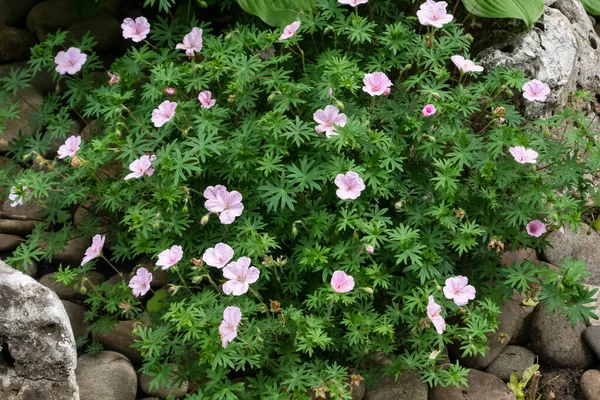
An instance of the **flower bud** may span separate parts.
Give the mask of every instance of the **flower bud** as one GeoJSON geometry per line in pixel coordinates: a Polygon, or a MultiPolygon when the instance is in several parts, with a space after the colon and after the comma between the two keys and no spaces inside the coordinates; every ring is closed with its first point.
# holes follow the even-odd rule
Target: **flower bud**
{"type": "Polygon", "coordinates": [[[292,233],[291,231],[292,237],[296,238],[295,237],[297,236],[298,233],[298,230],[296,226],[294,224],[292,227],[292,233]]]}
{"type": "Polygon", "coordinates": [[[373,254],[374,252],[374,247],[371,245],[366,245],[365,248],[366,252],[370,254],[373,254]]]}
{"type": "Polygon", "coordinates": [[[176,94],[176,90],[174,88],[168,87],[164,89],[165,94],[169,96],[175,95],[176,94]]]}
{"type": "Polygon", "coordinates": [[[209,219],[209,215],[211,214],[206,214],[206,215],[202,217],[201,222],[200,220],[201,225],[205,225],[208,221],[209,219]]]}
{"type": "Polygon", "coordinates": [[[368,293],[368,294],[373,295],[374,292],[372,288],[368,287],[362,287],[364,288],[360,288],[363,290],[368,293]]]}
{"type": "Polygon", "coordinates": [[[396,210],[398,210],[402,208],[404,204],[404,201],[402,200],[397,202],[396,202],[394,206],[396,210]]]}
{"type": "Polygon", "coordinates": [[[342,102],[336,99],[335,101],[336,105],[339,110],[343,110],[345,106],[344,105],[342,102]]]}

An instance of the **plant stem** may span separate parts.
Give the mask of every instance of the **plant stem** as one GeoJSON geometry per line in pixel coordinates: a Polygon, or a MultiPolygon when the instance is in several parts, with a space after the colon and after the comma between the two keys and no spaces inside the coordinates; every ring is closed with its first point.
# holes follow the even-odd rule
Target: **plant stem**
{"type": "Polygon", "coordinates": [[[123,273],[118,270],[102,253],[100,256],[100,257],[107,262],[110,267],[122,278],[124,279],[124,277],[123,273]]]}

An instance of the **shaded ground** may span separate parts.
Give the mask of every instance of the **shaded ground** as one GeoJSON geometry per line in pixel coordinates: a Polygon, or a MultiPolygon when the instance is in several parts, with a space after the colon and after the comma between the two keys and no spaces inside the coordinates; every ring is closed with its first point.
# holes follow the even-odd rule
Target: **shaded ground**
{"type": "Polygon", "coordinates": [[[552,391],[555,396],[555,400],[586,400],[580,388],[580,381],[582,374],[586,371],[583,369],[578,369],[574,368],[570,369],[559,369],[548,367],[542,365],[540,371],[542,375],[539,386],[546,385],[537,393],[542,395],[542,400],[546,400],[552,391]]]}

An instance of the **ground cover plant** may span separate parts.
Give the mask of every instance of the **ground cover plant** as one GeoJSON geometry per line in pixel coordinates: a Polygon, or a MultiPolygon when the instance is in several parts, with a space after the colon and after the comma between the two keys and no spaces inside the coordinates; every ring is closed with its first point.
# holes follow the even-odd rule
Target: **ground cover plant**
{"type": "MultiPolygon", "coordinates": [[[[92,242],[79,267],[60,265],[57,278],[85,292],[92,332],[106,331],[116,320],[138,320],[136,344],[146,359],[141,370],[154,378],[153,385],[188,380],[193,389],[192,399],[350,398],[351,387],[377,380],[369,357],[381,351],[393,360],[386,373],[417,371],[430,386],[466,384],[467,370],[457,362],[448,362],[444,351],[453,341],[464,355],[484,354],[487,334],[496,330],[500,302],[517,291],[560,311],[573,321],[590,319],[592,295],[580,282],[587,274],[582,263],[566,259],[557,271],[530,263],[499,267],[499,253],[510,248],[543,249],[547,231],[576,228],[585,217],[586,196],[596,198],[590,176],[600,165],[600,156],[587,117],[570,109],[543,121],[526,122],[517,109],[547,100],[549,86],[504,68],[488,71],[469,58],[470,38],[441,2],[424,2],[415,14],[390,0],[351,1],[317,0],[313,11],[300,14],[284,28],[269,28],[255,20],[215,30],[209,21],[135,18],[123,20],[123,37],[133,42],[128,52],[105,69],[89,36],[69,47],[63,45],[67,33],[60,31],[32,49],[29,67],[2,80],[6,98],[28,84],[29,75],[43,69],[51,70],[58,86],[34,116],[40,133],[11,143],[11,158],[30,169],[0,171],[0,180],[15,207],[35,201],[44,206],[45,218],[8,261],[24,269],[32,260],[51,260],[70,238],[85,237],[92,242]],[[89,285],[89,273],[100,266],[113,268],[124,280],[117,285],[89,285]],[[99,120],[101,131],[87,137],[68,134],[72,120],[99,120]],[[169,285],[151,292],[152,273],[159,269],[168,271],[169,285]],[[82,202],[94,213],[76,226],[70,214],[82,202]],[[153,268],[136,265],[143,256],[151,257],[153,268]]],[[[3,102],[2,120],[16,117],[17,105],[3,102]]],[[[98,351],[98,344],[80,342],[90,352],[98,351]]]]}

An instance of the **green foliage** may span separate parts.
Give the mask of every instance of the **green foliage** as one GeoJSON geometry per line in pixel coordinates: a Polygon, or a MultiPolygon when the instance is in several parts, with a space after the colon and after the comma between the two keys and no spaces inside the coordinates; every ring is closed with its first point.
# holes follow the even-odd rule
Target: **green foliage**
{"type": "Polygon", "coordinates": [[[585,9],[587,13],[596,16],[600,15],[600,1],[598,0],[581,0],[581,2],[585,9]]]}
{"type": "Polygon", "coordinates": [[[527,368],[523,373],[522,378],[520,381],[517,372],[512,372],[508,386],[516,396],[517,400],[526,400],[526,395],[524,391],[527,385],[531,379],[539,369],[539,364],[535,364],[527,368]]]}
{"type": "Polygon", "coordinates": [[[543,13],[544,5],[543,0],[462,0],[468,11],[478,16],[489,18],[517,18],[522,20],[530,29],[533,25],[543,13]]]}
{"type": "Polygon", "coordinates": [[[289,24],[298,19],[300,13],[311,13],[314,6],[314,0],[237,0],[242,9],[250,14],[257,16],[266,23],[272,26],[284,26],[289,24]]]}
{"type": "MultiPolygon", "coordinates": [[[[449,57],[468,54],[470,40],[457,23],[421,35],[395,0],[373,0],[352,10],[332,0],[317,0],[309,12],[294,14],[303,22],[302,35],[280,43],[279,31],[235,22],[229,27],[207,21],[187,25],[158,17],[146,42],[135,45],[105,69],[121,78],[113,87],[94,72],[106,72],[88,36],[78,46],[89,58],[76,76],[58,75],[53,58],[67,37],[60,31],[34,47],[28,66],[1,80],[0,123],[19,117],[18,103],[12,99],[43,68],[52,72],[57,88],[31,118],[38,133],[11,142],[9,156],[23,168],[0,170],[0,185],[43,208],[42,220],[8,261],[21,268],[38,261],[50,261],[71,241],[106,235],[102,256],[78,267],[60,266],[54,278],[78,289],[84,298],[91,333],[106,332],[119,320],[135,321],[136,346],[145,358],[142,368],[156,386],[187,380],[193,389],[190,399],[306,399],[322,392],[335,399],[350,399],[350,386],[364,379],[370,384],[383,375],[417,371],[428,385],[465,385],[468,370],[457,363],[445,364],[442,351],[453,341],[465,357],[485,353],[488,335],[497,328],[501,302],[516,290],[562,314],[573,323],[593,319],[593,294],[580,283],[587,276],[583,263],[567,259],[555,270],[529,263],[500,267],[497,249],[528,247],[541,252],[548,242],[527,235],[526,224],[535,219],[544,221],[549,231],[565,226],[575,230],[587,216],[584,194],[594,192],[590,176],[600,169],[600,149],[583,112],[567,109],[544,121],[526,121],[519,113],[524,73],[501,68],[481,74],[457,74],[449,57]],[[260,277],[241,297],[223,294],[224,272],[202,262],[203,253],[218,243],[226,243],[260,271],[260,277]],[[176,244],[185,252],[180,262],[166,271],[166,286],[136,298],[129,286],[132,274],[145,267],[158,278],[157,255],[176,244]],[[219,184],[242,194],[243,213],[227,225],[205,207],[204,190],[219,184]],[[93,120],[98,130],[85,135],[76,157],[55,158],[56,144],[65,141],[75,122],[85,126],[93,120]],[[463,274],[476,289],[476,298],[460,307],[443,295],[445,280],[463,274]],[[331,105],[348,117],[332,137],[317,132],[313,113],[331,105]],[[357,172],[366,186],[356,200],[341,200],[337,194],[336,177],[349,171],[357,172]],[[224,349],[218,330],[227,306],[239,307],[243,316],[235,339],[224,349]],[[366,72],[384,71],[393,83],[389,95],[372,97],[361,89],[366,72]],[[196,25],[204,29],[203,49],[192,59],[174,47],[196,25]],[[155,155],[153,175],[126,180],[130,164],[144,155],[155,155]],[[175,117],[159,128],[152,124],[152,112],[165,100],[177,102],[175,117]],[[438,335],[426,313],[429,295],[440,305],[448,328],[438,335]],[[329,281],[338,269],[354,277],[354,289],[346,293],[334,293],[329,281]],[[537,165],[516,163],[509,150],[513,146],[533,147],[539,154],[537,165]],[[124,272],[119,282],[90,284],[92,270],[124,272]],[[200,90],[211,90],[216,106],[204,109],[197,100],[200,90]],[[379,352],[388,355],[393,363],[381,369],[370,358],[379,352]],[[437,106],[437,114],[425,118],[421,111],[427,103],[437,106]]],[[[146,0],[147,5],[168,9],[173,2],[146,0]]],[[[90,353],[101,351],[99,344],[78,342],[90,353]]]]}

